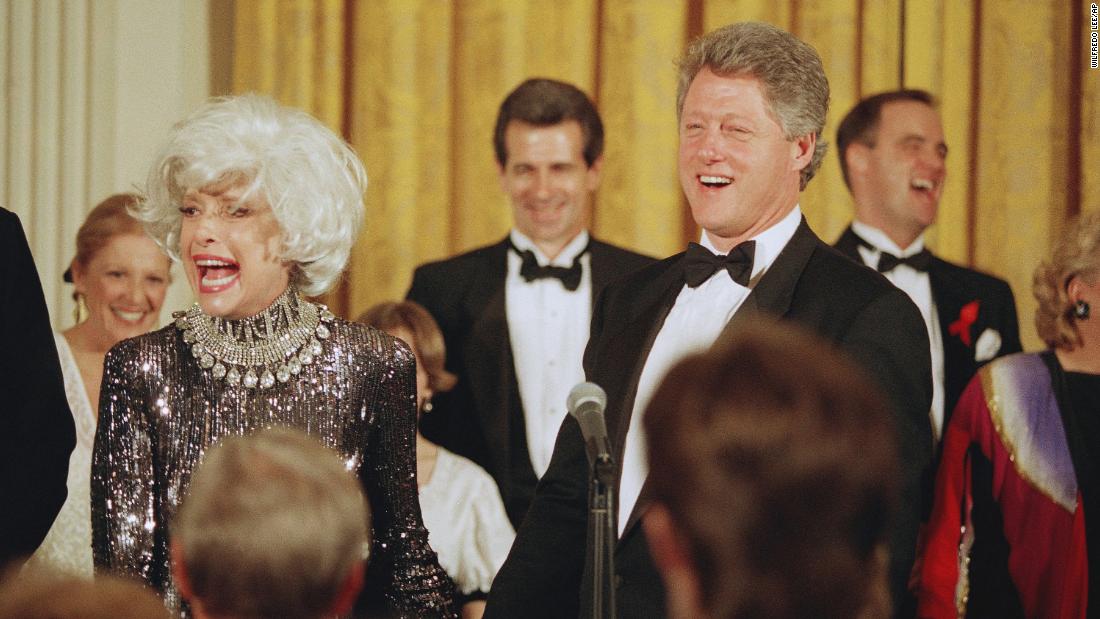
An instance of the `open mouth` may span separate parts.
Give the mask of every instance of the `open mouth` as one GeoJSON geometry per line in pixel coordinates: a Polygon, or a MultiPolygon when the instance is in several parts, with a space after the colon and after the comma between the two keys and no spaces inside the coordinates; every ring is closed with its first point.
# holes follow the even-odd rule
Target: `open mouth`
{"type": "Polygon", "coordinates": [[[193,259],[198,271],[200,282],[200,292],[217,292],[228,288],[238,280],[240,268],[239,264],[234,261],[222,258],[210,256],[194,256],[193,259]]]}
{"type": "Polygon", "coordinates": [[[929,197],[933,197],[936,190],[936,183],[930,179],[918,178],[912,180],[910,186],[912,190],[929,197]]]}
{"type": "Polygon", "coordinates": [[[700,175],[698,178],[700,183],[706,187],[711,188],[718,188],[726,186],[732,183],[733,179],[729,177],[717,175],[700,175]]]}
{"type": "Polygon", "coordinates": [[[111,312],[122,321],[134,324],[140,323],[147,313],[139,310],[137,311],[130,311],[112,307],[111,312]]]}

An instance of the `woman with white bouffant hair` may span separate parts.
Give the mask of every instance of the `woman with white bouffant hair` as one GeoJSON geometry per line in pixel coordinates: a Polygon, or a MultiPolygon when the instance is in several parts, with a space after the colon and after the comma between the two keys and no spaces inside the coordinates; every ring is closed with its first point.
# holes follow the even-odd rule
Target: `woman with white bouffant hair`
{"type": "Polygon", "coordinates": [[[188,616],[170,572],[167,528],[205,450],[221,438],[273,426],[297,427],[339,452],[364,485],[373,516],[371,559],[361,607],[404,616],[452,616],[450,587],[427,541],[417,499],[414,446],[416,431],[415,360],[408,347],[383,332],[336,318],[328,309],[305,298],[326,292],[341,276],[362,221],[366,174],[357,156],[340,138],[309,115],[258,95],[213,99],[174,127],[149,174],[145,201],[133,210],[148,232],[181,266],[198,301],[164,329],[118,344],[106,357],[92,472],[93,554],[98,568],[141,578],[164,593],[169,608],[188,616]]]}

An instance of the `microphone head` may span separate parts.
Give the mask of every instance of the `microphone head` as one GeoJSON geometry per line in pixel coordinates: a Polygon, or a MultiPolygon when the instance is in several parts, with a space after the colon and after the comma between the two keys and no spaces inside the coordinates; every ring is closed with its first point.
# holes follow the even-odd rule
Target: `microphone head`
{"type": "Polygon", "coordinates": [[[605,409],[607,401],[607,397],[605,391],[597,384],[590,382],[584,382],[578,384],[572,388],[568,395],[566,403],[570,414],[576,416],[581,409],[591,407],[601,411],[605,409]]]}

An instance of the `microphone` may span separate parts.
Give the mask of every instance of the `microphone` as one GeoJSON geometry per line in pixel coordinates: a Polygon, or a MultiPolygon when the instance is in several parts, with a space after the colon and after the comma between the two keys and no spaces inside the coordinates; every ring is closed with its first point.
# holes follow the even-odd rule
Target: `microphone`
{"type": "Polygon", "coordinates": [[[611,462],[611,453],[604,416],[607,400],[606,392],[597,384],[590,382],[584,382],[576,385],[569,393],[566,402],[568,411],[578,422],[585,444],[590,465],[611,462]]]}

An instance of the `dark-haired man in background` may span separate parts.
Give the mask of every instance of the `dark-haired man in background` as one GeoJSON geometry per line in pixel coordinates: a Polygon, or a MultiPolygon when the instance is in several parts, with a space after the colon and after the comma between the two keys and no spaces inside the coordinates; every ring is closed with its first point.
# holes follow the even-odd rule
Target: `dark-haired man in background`
{"type": "Polygon", "coordinates": [[[532,498],[537,481],[547,469],[557,433],[566,412],[565,399],[570,389],[584,378],[581,361],[589,333],[592,304],[596,294],[614,278],[651,263],[652,259],[590,238],[591,198],[600,183],[604,128],[594,105],[584,93],[568,83],[547,79],[528,79],[509,94],[500,107],[493,139],[501,187],[511,202],[514,228],[503,241],[439,262],[417,268],[407,298],[423,305],[440,324],[447,350],[446,368],[459,377],[456,389],[436,396],[431,410],[422,417],[424,436],[482,465],[495,479],[514,527],[518,527],[532,498]]]}
{"type": "Polygon", "coordinates": [[[931,254],[924,245],[924,231],[935,222],[946,176],[947,147],[942,124],[931,94],[921,90],[903,90],[880,93],[862,100],[845,117],[838,128],[837,145],[843,176],[855,202],[855,219],[834,246],[857,261],[881,272],[894,284],[907,293],[920,310],[929,334],[934,390],[930,416],[934,435],[938,440],[961,393],[979,366],[995,357],[1021,351],[1016,310],[1011,290],[1005,281],[943,260],[931,254]]]}

